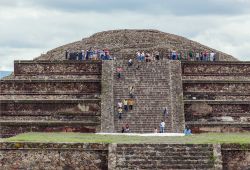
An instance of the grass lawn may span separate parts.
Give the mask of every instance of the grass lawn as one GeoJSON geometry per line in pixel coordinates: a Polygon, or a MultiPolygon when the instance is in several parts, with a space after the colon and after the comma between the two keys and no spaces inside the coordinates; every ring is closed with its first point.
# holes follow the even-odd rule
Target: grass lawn
{"type": "Polygon", "coordinates": [[[66,142],[89,143],[167,143],[174,144],[172,143],[185,144],[201,144],[230,143],[250,143],[250,133],[209,133],[197,134],[189,136],[177,137],[157,137],[151,136],[147,137],[137,136],[112,135],[89,134],[78,133],[25,133],[9,138],[5,138],[0,141],[7,142],[62,142],[66,142]]]}

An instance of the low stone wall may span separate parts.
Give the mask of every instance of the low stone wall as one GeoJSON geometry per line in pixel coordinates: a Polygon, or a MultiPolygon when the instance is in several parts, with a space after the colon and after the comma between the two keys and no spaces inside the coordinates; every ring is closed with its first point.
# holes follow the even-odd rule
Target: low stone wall
{"type": "Polygon", "coordinates": [[[237,144],[185,144],[100,144],[94,143],[90,144],[86,143],[36,143],[8,142],[6,143],[0,143],[0,150],[1,154],[0,161],[0,167],[5,170],[20,169],[43,169],[47,170],[56,169],[66,170],[75,169],[99,169],[103,170],[108,169],[112,170],[117,169],[146,169],[150,170],[155,169],[198,169],[235,170],[248,169],[250,164],[250,145],[248,144],[241,145],[237,144]]]}
{"type": "Polygon", "coordinates": [[[72,144],[46,143],[0,143],[1,154],[0,161],[0,165],[1,169],[7,170],[20,169],[31,169],[35,170],[39,169],[50,170],[55,169],[62,170],[85,169],[93,170],[98,169],[103,170],[108,169],[108,144],[84,144],[76,143],[72,144]]]}

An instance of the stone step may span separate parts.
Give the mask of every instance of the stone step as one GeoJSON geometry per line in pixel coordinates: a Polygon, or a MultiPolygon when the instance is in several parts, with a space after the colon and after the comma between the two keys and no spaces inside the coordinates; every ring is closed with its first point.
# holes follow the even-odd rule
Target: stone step
{"type": "Polygon", "coordinates": [[[198,80],[200,79],[194,80],[182,79],[183,84],[195,84],[193,85],[198,84],[250,84],[250,81],[248,80],[212,80],[214,79],[208,80],[198,80]]]}
{"type": "Polygon", "coordinates": [[[19,75],[17,76],[13,75],[10,77],[3,78],[2,80],[11,80],[9,81],[16,80],[22,80],[20,81],[27,80],[36,80],[36,81],[40,80],[44,81],[55,80],[76,80],[81,81],[90,80],[101,80],[101,75],[68,75],[64,74],[66,75],[19,75]]]}
{"type": "Polygon", "coordinates": [[[81,99],[100,99],[100,93],[67,93],[69,94],[62,93],[64,94],[56,93],[51,93],[45,94],[47,93],[33,94],[30,93],[26,94],[1,94],[0,97],[0,101],[3,100],[59,100],[57,99],[64,100],[81,99]]]}
{"type": "Polygon", "coordinates": [[[5,116],[1,115],[1,121],[82,121],[83,124],[85,122],[89,123],[100,122],[100,116],[86,116],[88,115],[80,116],[62,116],[58,115],[50,116],[42,116],[44,115],[38,116],[30,116],[32,115],[26,116],[5,116]]]}
{"type": "Polygon", "coordinates": [[[63,60],[59,61],[59,60],[54,61],[50,61],[44,60],[45,61],[37,60],[35,61],[14,61],[14,75],[65,75],[87,75],[93,74],[91,75],[101,74],[101,61],[75,61],[63,60]]]}
{"type": "Polygon", "coordinates": [[[220,105],[225,104],[250,104],[250,101],[241,101],[243,100],[235,101],[219,100],[184,100],[184,104],[192,104],[197,102],[201,102],[200,103],[204,102],[210,105],[217,104],[222,104],[220,105]]]}
{"type": "Polygon", "coordinates": [[[45,111],[42,111],[42,110],[38,112],[35,113],[37,114],[31,113],[29,113],[25,111],[18,110],[10,111],[3,111],[3,109],[1,112],[1,116],[100,116],[101,114],[100,112],[88,111],[78,111],[70,112],[64,111],[51,113],[51,112],[49,113],[45,111]]]}
{"type": "Polygon", "coordinates": [[[197,75],[189,76],[183,75],[182,78],[182,80],[194,80],[194,81],[198,80],[211,81],[211,80],[218,81],[224,80],[227,81],[250,81],[250,76],[246,75],[244,76],[234,75],[236,76],[232,75],[215,75],[207,76],[197,75]]]}
{"type": "Polygon", "coordinates": [[[215,126],[218,125],[233,125],[237,127],[237,126],[241,127],[239,126],[245,126],[250,128],[250,122],[223,122],[219,121],[221,122],[216,121],[212,122],[208,122],[192,121],[186,121],[186,124],[189,125],[198,125],[196,126],[203,125],[215,126]]]}
{"type": "Polygon", "coordinates": [[[53,121],[35,121],[37,120],[31,121],[27,121],[23,120],[25,121],[17,120],[19,121],[8,120],[4,121],[6,120],[1,120],[0,122],[1,126],[7,126],[5,125],[11,126],[22,125],[20,126],[27,125],[48,125],[46,126],[55,125],[65,125],[63,126],[72,125],[77,125],[94,126],[100,124],[100,122],[98,122],[88,121],[88,120],[84,122],[82,121],[59,121],[61,120],[53,121]]]}
{"type": "Polygon", "coordinates": [[[30,100],[20,99],[0,100],[0,103],[70,103],[85,102],[98,102],[101,100],[99,99],[94,99],[90,98],[92,99],[73,99],[65,100],[61,99],[53,100],[55,99],[51,100],[52,99],[44,100],[30,100]]]}
{"type": "Polygon", "coordinates": [[[0,82],[0,89],[1,93],[6,94],[16,94],[14,93],[21,94],[26,94],[33,93],[31,94],[50,93],[61,93],[66,91],[69,95],[71,93],[69,92],[77,93],[75,92],[83,93],[87,92],[88,93],[94,93],[101,92],[101,84],[99,80],[89,81],[90,80],[85,81],[81,81],[75,80],[71,81],[69,80],[65,81],[61,80],[54,80],[46,81],[48,80],[43,81],[39,80],[31,80],[33,81],[28,80],[16,81],[5,80],[0,82]]]}
{"type": "Polygon", "coordinates": [[[128,164],[130,163],[123,165],[117,166],[117,168],[124,169],[147,169],[149,170],[153,168],[156,169],[160,169],[164,170],[169,169],[183,169],[181,170],[188,169],[204,169],[208,170],[210,169],[214,169],[213,164],[209,163],[205,164],[171,164],[165,164],[167,163],[160,165],[161,164],[157,164],[157,161],[145,163],[140,164],[139,160],[138,162],[134,162],[133,164],[128,164]]]}

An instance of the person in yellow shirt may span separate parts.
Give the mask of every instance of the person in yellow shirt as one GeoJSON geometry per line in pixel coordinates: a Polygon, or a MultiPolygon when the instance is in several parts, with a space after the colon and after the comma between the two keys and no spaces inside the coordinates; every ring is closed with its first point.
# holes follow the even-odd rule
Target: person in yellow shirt
{"type": "Polygon", "coordinates": [[[127,111],[128,111],[128,100],[124,99],[123,102],[124,110],[127,111]]]}
{"type": "Polygon", "coordinates": [[[122,108],[119,108],[118,111],[118,118],[121,119],[122,117],[122,110],[123,112],[122,108]]]}

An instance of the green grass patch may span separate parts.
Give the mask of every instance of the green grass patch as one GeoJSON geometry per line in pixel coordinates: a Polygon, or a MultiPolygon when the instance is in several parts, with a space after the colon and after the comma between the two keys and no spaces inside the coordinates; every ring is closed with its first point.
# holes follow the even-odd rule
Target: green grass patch
{"type": "Polygon", "coordinates": [[[25,134],[20,134],[16,136],[9,138],[2,139],[3,142],[66,142],[89,143],[157,143],[164,143],[175,144],[173,143],[182,144],[213,144],[232,143],[236,143],[243,144],[250,143],[250,133],[206,133],[180,137],[162,137],[152,136],[146,137],[136,136],[114,135],[87,134],[81,133],[23,133],[25,134]]]}

